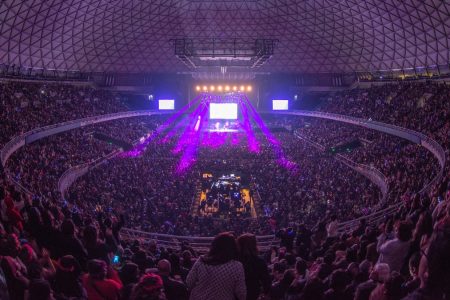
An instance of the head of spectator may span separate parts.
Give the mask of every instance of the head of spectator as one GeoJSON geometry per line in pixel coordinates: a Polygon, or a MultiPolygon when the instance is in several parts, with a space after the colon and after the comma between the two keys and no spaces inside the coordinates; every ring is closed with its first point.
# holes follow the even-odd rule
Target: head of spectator
{"type": "Polygon", "coordinates": [[[295,267],[296,274],[298,278],[305,278],[307,275],[307,268],[308,268],[307,264],[305,260],[301,258],[298,258],[296,262],[295,267]]]}
{"type": "Polygon", "coordinates": [[[120,278],[124,286],[131,284],[137,283],[139,279],[139,268],[136,264],[131,262],[127,262],[121,269],[119,273],[120,278]]]}
{"type": "Polygon", "coordinates": [[[171,272],[171,264],[168,260],[164,259],[163,259],[158,262],[157,266],[159,274],[163,276],[170,276],[171,272]]]}
{"type": "Polygon", "coordinates": [[[238,256],[238,247],[234,235],[228,232],[224,232],[216,236],[213,240],[209,251],[206,255],[201,258],[206,264],[213,265],[218,265],[226,263],[232,260],[237,260],[238,256]]]}
{"type": "Polygon", "coordinates": [[[380,283],[384,283],[389,279],[390,273],[390,269],[388,264],[384,263],[377,263],[374,267],[370,275],[370,279],[371,279],[376,282],[380,283]]]}
{"type": "Polygon", "coordinates": [[[72,220],[70,219],[66,219],[62,222],[61,227],[61,232],[64,236],[71,237],[75,235],[75,226],[72,220]]]}
{"type": "Polygon", "coordinates": [[[406,242],[410,240],[412,236],[412,232],[410,223],[406,221],[402,221],[398,223],[396,230],[396,235],[399,240],[403,242],[406,242]]]}
{"type": "Polygon", "coordinates": [[[88,263],[88,269],[89,277],[94,280],[103,280],[106,278],[107,270],[107,265],[103,260],[93,259],[95,260],[90,260],[88,263]]]}
{"type": "Polygon", "coordinates": [[[59,295],[62,295],[66,297],[78,297],[82,296],[84,292],[80,282],[80,278],[82,270],[77,260],[71,255],[66,255],[61,257],[56,265],[56,271],[53,284],[55,292],[59,295]]]}
{"type": "Polygon", "coordinates": [[[273,278],[275,282],[279,281],[282,279],[285,272],[287,268],[287,263],[286,265],[285,261],[279,261],[281,262],[276,262],[273,266],[272,272],[273,278]]]}
{"type": "Polygon", "coordinates": [[[150,273],[142,276],[139,281],[135,286],[132,291],[130,299],[135,300],[160,300],[162,295],[163,282],[160,276],[152,273],[150,273]]]}
{"type": "Polygon", "coordinates": [[[237,241],[239,249],[239,256],[241,259],[245,259],[250,257],[254,257],[258,255],[257,242],[255,235],[248,233],[247,233],[238,237],[237,241]]]}

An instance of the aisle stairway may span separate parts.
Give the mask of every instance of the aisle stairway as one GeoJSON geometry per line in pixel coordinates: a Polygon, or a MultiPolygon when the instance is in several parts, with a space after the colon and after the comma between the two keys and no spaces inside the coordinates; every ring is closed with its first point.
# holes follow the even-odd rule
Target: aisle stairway
{"type": "Polygon", "coordinates": [[[198,215],[199,208],[201,196],[201,183],[202,182],[198,181],[196,187],[196,192],[191,206],[190,215],[193,216],[193,217],[198,215]]]}

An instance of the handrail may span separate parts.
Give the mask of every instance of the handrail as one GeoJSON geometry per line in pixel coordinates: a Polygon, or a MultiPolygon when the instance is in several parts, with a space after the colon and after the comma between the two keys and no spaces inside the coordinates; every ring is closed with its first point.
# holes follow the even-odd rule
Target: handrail
{"type": "MultiPolygon", "coordinates": [[[[198,251],[202,252],[206,252],[209,248],[212,241],[214,237],[181,236],[175,235],[155,233],[133,229],[127,228],[122,228],[120,232],[121,237],[125,239],[140,239],[143,243],[148,243],[153,240],[157,242],[159,245],[167,247],[179,247],[182,242],[188,242],[190,246],[198,251]]],[[[273,235],[265,235],[263,236],[256,236],[257,241],[259,250],[263,252],[270,250],[272,246],[274,246],[279,243],[278,239],[273,235]]]]}

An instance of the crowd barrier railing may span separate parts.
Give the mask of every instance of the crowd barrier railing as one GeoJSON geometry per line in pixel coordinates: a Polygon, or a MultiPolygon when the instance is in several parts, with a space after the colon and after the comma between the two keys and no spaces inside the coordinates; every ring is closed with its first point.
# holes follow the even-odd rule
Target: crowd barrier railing
{"type": "Polygon", "coordinates": [[[92,169],[121,153],[122,152],[121,148],[110,153],[91,162],[86,163],[72,167],[65,171],[61,176],[58,181],[58,190],[60,193],[62,199],[65,199],[65,194],[68,188],[80,177],[84,175],[92,169]]]}
{"type": "MultiPolygon", "coordinates": [[[[202,253],[207,252],[211,244],[213,237],[180,236],[167,234],[161,234],[144,231],[137,230],[126,228],[122,228],[121,233],[120,231],[121,238],[133,240],[139,240],[145,244],[151,241],[156,241],[158,245],[163,246],[169,248],[173,248],[177,249],[180,247],[181,243],[186,242],[193,248],[197,251],[202,252],[202,253]]],[[[271,247],[279,244],[279,240],[273,235],[267,235],[263,236],[256,236],[257,241],[259,250],[262,252],[270,251],[271,247]]]]}

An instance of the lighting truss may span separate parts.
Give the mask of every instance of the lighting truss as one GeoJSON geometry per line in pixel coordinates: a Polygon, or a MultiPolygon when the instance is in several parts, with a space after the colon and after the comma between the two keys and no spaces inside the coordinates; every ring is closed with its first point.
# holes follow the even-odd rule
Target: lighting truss
{"type": "Polygon", "coordinates": [[[277,41],[274,39],[247,39],[243,38],[239,39],[219,39],[215,38],[209,39],[202,39],[183,38],[173,40],[174,44],[175,56],[183,62],[187,66],[191,68],[208,67],[214,66],[221,67],[234,67],[257,68],[261,66],[273,56],[277,41]]]}

